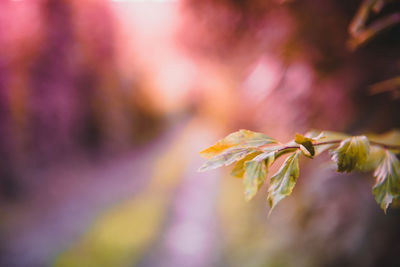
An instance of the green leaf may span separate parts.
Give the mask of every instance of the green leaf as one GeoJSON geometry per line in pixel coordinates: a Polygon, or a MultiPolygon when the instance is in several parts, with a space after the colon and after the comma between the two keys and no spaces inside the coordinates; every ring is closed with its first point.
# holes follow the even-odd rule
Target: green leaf
{"type": "Polygon", "coordinates": [[[400,163],[395,154],[389,151],[386,151],[386,155],[380,163],[374,173],[374,175],[376,178],[376,183],[373,188],[373,193],[377,202],[386,213],[387,209],[394,199],[398,199],[400,196],[400,163]]]}
{"type": "Polygon", "coordinates": [[[247,148],[252,147],[256,147],[268,144],[277,143],[276,140],[262,133],[254,132],[247,130],[242,129],[238,131],[230,134],[223,139],[219,141],[214,145],[200,152],[200,156],[201,155],[206,158],[211,158],[221,153],[230,148],[235,147],[247,148]]]}
{"type": "Polygon", "coordinates": [[[247,155],[242,159],[238,161],[234,167],[231,172],[231,175],[236,177],[239,178],[243,178],[245,171],[245,162],[252,160],[255,157],[262,153],[263,152],[257,151],[247,155]]]}
{"type": "Polygon", "coordinates": [[[363,165],[366,161],[368,157],[369,151],[369,142],[367,137],[363,136],[357,136],[351,137],[346,139],[341,142],[339,147],[331,152],[331,159],[337,163],[337,172],[349,172],[355,169],[362,169],[363,165]]]}
{"type": "Polygon", "coordinates": [[[362,166],[359,166],[355,168],[358,170],[364,172],[370,172],[376,169],[377,167],[383,159],[385,155],[385,149],[381,147],[377,146],[370,146],[370,150],[367,159],[362,166]]]}
{"type": "Polygon", "coordinates": [[[295,152],[288,157],[283,164],[277,173],[272,177],[271,177],[269,190],[268,191],[268,202],[271,208],[270,213],[279,201],[286,197],[290,195],[296,183],[297,179],[299,175],[298,152],[295,152]]]}
{"type": "Polygon", "coordinates": [[[266,179],[267,175],[267,170],[274,160],[274,151],[269,153],[264,153],[259,155],[254,159],[250,161],[245,162],[245,167],[244,180],[243,180],[245,188],[245,199],[250,200],[257,192],[260,187],[266,179]]]}
{"type": "Polygon", "coordinates": [[[246,156],[248,154],[255,151],[253,149],[245,148],[231,148],[222,153],[215,156],[209,160],[202,166],[198,170],[199,172],[203,172],[209,170],[218,168],[222,166],[227,166],[231,164],[236,161],[240,160],[246,156]]]}
{"type": "Polygon", "coordinates": [[[314,140],[310,138],[304,136],[300,134],[296,134],[295,141],[296,143],[300,145],[300,148],[303,154],[308,157],[312,158],[315,154],[315,151],[313,143],[314,140]]]}

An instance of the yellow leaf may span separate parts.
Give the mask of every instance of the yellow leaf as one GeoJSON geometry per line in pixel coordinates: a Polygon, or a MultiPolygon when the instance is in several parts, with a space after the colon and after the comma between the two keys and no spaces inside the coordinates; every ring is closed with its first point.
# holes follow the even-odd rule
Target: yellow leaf
{"type": "Polygon", "coordinates": [[[315,154],[315,150],[313,144],[314,139],[306,137],[300,134],[296,134],[295,141],[298,144],[300,144],[300,149],[305,156],[312,158],[315,154]]]}
{"type": "Polygon", "coordinates": [[[243,178],[243,176],[245,172],[245,162],[252,160],[255,157],[262,153],[262,152],[259,151],[248,154],[245,158],[244,158],[237,162],[236,164],[232,170],[231,175],[238,178],[243,178]]]}
{"type": "Polygon", "coordinates": [[[218,168],[222,166],[227,166],[231,164],[236,161],[240,160],[250,153],[253,152],[251,148],[232,148],[227,150],[222,153],[215,156],[209,160],[199,168],[198,172],[203,172],[209,170],[218,168]]]}
{"type": "Polygon", "coordinates": [[[245,200],[249,200],[254,196],[265,181],[267,177],[267,172],[269,167],[271,166],[275,159],[275,152],[273,151],[271,152],[265,152],[255,157],[253,160],[245,162],[245,166],[244,177],[243,181],[245,186],[245,200]]]}
{"type": "Polygon", "coordinates": [[[364,172],[368,172],[372,171],[377,168],[377,167],[384,157],[385,155],[385,149],[381,147],[377,146],[370,146],[370,151],[366,160],[361,166],[356,166],[357,170],[364,172]]]}
{"type": "Polygon", "coordinates": [[[276,140],[262,133],[254,132],[247,130],[242,129],[238,131],[230,134],[223,139],[219,141],[214,145],[200,152],[200,155],[206,158],[211,158],[219,154],[232,147],[240,147],[244,148],[249,147],[256,147],[277,142],[276,140]]]}
{"type": "Polygon", "coordinates": [[[245,187],[245,198],[247,201],[251,199],[257,192],[259,187],[263,184],[266,178],[267,174],[267,168],[264,162],[262,161],[248,161],[245,163],[245,167],[244,180],[243,180],[245,187]]]}

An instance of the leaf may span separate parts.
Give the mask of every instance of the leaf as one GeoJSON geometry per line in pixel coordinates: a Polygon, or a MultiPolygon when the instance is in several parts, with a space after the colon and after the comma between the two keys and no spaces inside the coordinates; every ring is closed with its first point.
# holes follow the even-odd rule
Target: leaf
{"type": "Polygon", "coordinates": [[[255,157],[263,152],[257,151],[247,155],[242,159],[238,161],[232,170],[231,175],[236,177],[239,178],[243,178],[243,176],[245,172],[245,162],[252,160],[255,157]]]}
{"type": "Polygon", "coordinates": [[[336,162],[337,166],[337,172],[349,172],[355,169],[355,168],[362,169],[363,165],[366,161],[368,157],[369,151],[369,141],[367,137],[363,136],[357,136],[351,137],[346,139],[341,142],[339,147],[331,152],[331,156],[332,160],[336,162]]]}
{"type": "Polygon", "coordinates": [[[218,168],[222,166],[227,166],[231,164],[236,161],[240,160],[248,154],[254,151],[254,150],[247,148],[231,148],[222,153],[215,156],[209,160],[199,168],[198,172],[203,172],[209,170],[218,168]]]}
{"type": "Polygon", "coordinates": [[[267,153],[269,154],[264,153],[257,156],[260,159],[254,159],[250,161],[245,162],[245,167],[244,180],[243,180],[245,188],[245,199],[250,200],[257,192],[260,187],[266,179],[267,175],[267,168],[271,165],[274,160],[274,152],[267,153]]]}
{"type": "Polygon", "coordinates": [[[381,147],[377,146],[370,146],[370,150],[367,159],[362,166],[358,166],[357,169],[358,170],[364,172],[369,172],[375,170],[382,160],[385,155],[385,149],[381,147]]]}
{"type": "Polygon", "coordinates": [[[259,150],[263,151],[264,152],[270,152],[279,150],[279,149],[283,148],[289,144],[280,144],[278,145],[268,145],[260,147],[259,146],[259,150]]]}
{"type": "Polygon", "coordinates": [[[400,196],[400,162],[397,158],[395,154],[389,151],[386,151],[386,155],[380,163],[374,173],[374,175],[376,178],[376,183],[373,188],[373,193],[377,202],[386,213],[387,209],[394,199],[398,199],[400,196]]]}
{"type": "Polygon", "coordinates": [[[295,152],[288,157],[283,164],[277,173],[272,177],[271,177],[269,190],[268,191],[268,202],[271,208],[270,213],[279,201],[286,197],[290,195],[296,183],[297,179],[299,175],[298,152],[295,152]]]}
{"type": "Polygon", "coordinates": [[[219,141],[214,145],[200,152],[200,155],[206,158],[211,158],[219,154],[232,147],[241,147],[243,148],[256,147],[268,144],[277,143],[276,140],[262,133],[254,132],[247,130],[242,129],[238,131],[230,134],[223,139],[219,141]]]}
{"type": "Polygon", "coordinates": [[[267,168],[271,166],[275,159],[276,159],[275,154],[276,151],[268,151],[270,152],[265,152],[257,156],[252,160],[260,162],[265,161],[267,168]]]}
{"type": "MultiPolygon", "coordinates": [[[[277,150],[275,153],[275,159],[277,159],[279,157],[283,155],[297,151],[297,148],[293,147],[294,148],[289,148],[281,150],[277,150]]],[[[290,144],[289,146],[291,146],[290,144]]]]}
{"type": "Polygon", "coordinates": [[[311,158],[315,155],[315,151],[313,143],[314,140],[310,138],[304,136],[300,134],[296,134],[295,141],[298,144],[300,144],[300,148],[304,155],[311,158]]]}

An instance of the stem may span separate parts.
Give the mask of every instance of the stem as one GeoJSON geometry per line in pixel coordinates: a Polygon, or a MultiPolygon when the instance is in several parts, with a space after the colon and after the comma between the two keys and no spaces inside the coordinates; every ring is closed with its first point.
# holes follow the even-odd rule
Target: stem
{"type": "Polygon", "coordinates": [[[325,145],[333,144],[337,144],[343,141],[341,140],[331,140],[333,141],[318,142],[320,143],[316,142],[318,143],[313,143],[314,146],[325,145]]]}
{"type": "MultiPolygon", "coordinates": [[[[400,150],[400,145],[390,145],[374,141],[369,141],[371,145],[375,146],[379,146],[384,148],[387,149],[400,150]]],[[[334,144],[338,144],[342,142],[344,140],[330,140],[332,141],[319,142],[313,143],[314,146],[327,145],[334,144]]],[[[281,152],[286,150],[295,149],[300,149],[300,146],[286,146],[281,148],[276,152],[281,152]]]]}
{"type": "Polygon", "coordinates": [[[300,146],[287,146],[282,148],[278,150],[276,151],[279,152],[289,149],[300,149],[300,146]]]}
{"type": "MultiPolygon", "coordinates": [[[[333,141],[329,141],[317,143],[313,143],[314,146],[325,145],[332,144],[336,144],[341,142],[343,140],[331,140],[333,141]]],[[[292,149],[300,149],[300,148],[299,144],[298,146],[286,146],[277,150],[277,152],[281,152],[285,150],[292,149]]]]}
{"type": "MultiPolygon", "coordinates": [[[[370,145],[384,147],[382,148],[389,149],[400,150],[400,145],[391,145],[378,142],[374,141],[369,141],[370,145]]],[[[312,144],[315,146],[322,145],[334,144],[339,143],[343,140],[331,140],[333,141],[329,141],[316,143],[312,144]]]]}
{"type": "Polygon", "coordinates": [[[370,143],[371,145],[380,146],[386,149],[400,150],[400,145],[390,145],[378,142],[372,141],[370,141],[370,143]]]}

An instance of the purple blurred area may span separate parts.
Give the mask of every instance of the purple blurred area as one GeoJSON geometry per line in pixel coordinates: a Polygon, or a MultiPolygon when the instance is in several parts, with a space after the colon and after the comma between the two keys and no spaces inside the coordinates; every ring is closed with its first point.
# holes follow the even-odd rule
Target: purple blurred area
{"type": "MultiPolygon", "coordinates": [[[[353,51],[347,48],[349,24],[362,1],[272,0],[119,0],[0,0],[0,262],[0,266],[20,267],[55,266],[320,266],[400,266],[397,254],[400,248],[400,211],[392,208],[385,216],[376,203],[371,192],[373,181],[370,174],[339,175],[326,162],[329,157],[302,162],[299,182],[292,196],[284,200],[269,218],[265,188],[249,203],[244,203],[242,182],[229,176],[227,170],[200,173],[196,171],[203,162],[197,153],[230,132],[243,128],[263,132],[282,141],[311,129],[343,131],[353,134],[385,131],[400,127],[400,104],[387,92],[371,95],[367,89],[371,85],[398,76],[400,72],[400,25],[394,26],[353,51]]],[[[381,10],[383,15],[400,12],[399,3],[394,1],[381,10]]]]}

